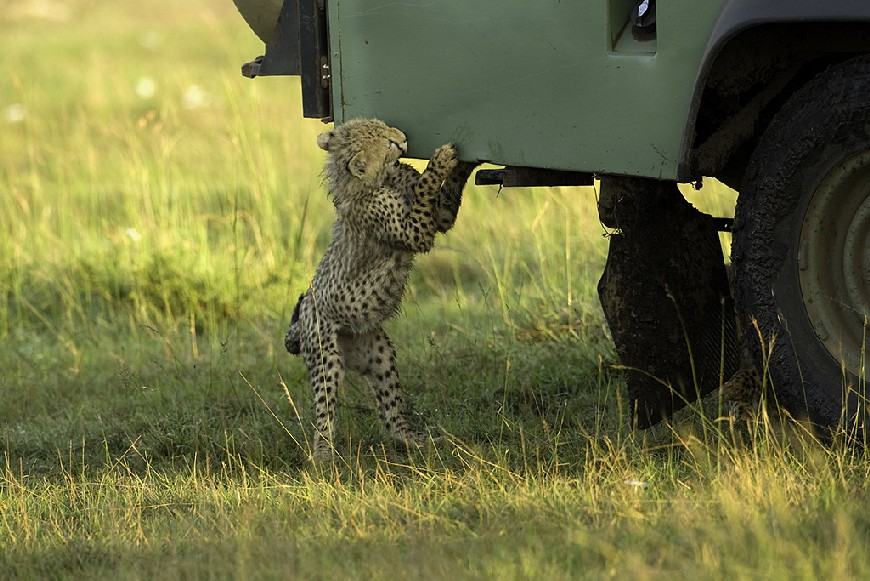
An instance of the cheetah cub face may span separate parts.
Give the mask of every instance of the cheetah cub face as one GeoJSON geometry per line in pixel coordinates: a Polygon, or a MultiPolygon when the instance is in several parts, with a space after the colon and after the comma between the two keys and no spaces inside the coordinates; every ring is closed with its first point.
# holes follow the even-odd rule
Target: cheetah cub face
{"type": "Polygon", "coordinates": [[[335,129],[319,135],[317,141],[318,146],[329,153],[326,169],[327,178],[331,181],[338,181],[350,186],[349,182],[356,181],[356,185],[371,188],[379,185],[398,168],[399,159],[407,152],[407,136],[401,131],[387,125],[381,121],[372,119],[354,119],[335,129]]]}

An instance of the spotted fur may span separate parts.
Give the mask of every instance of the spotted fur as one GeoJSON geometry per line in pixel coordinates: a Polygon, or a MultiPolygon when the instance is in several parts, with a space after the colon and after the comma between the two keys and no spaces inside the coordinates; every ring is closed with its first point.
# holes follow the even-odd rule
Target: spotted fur
{"type": "Polygon", "coordinates": [[[461,201],[461,190],[475,165],[458,162],[455,147],[446,144],[437,150],[422,173],[398,160],[408,150],[405,133],[376,120],[353,120],[318,137],[318,145],[328,152],[324,174],[337,212],[331,240],[308,290],[298,299],[284,343],[289,352],[301,354],[307,366],[315,400],[315,457],[332,455],[336,399],[347,369],[359,373],[366,379],[376,399],[381,419],[390,435],[406,443],[420,440],[408,424],[397,369],[395,348],[381,326],[398,312],[415,255],[431,250],[436,233],[449,231],[455,221],[461,201]]]}
{"type": "Polygon", "coordinates": [[[762,383],[760,375],[754,365],[746,365],[739,370],[726,382],[721,387],[723,400],[729,414],[736,419],[744,419],[753,420],[757,413],[762,397],[762,383]]]}
{"type": "MultiPolygon", "coordinates": [[[[747,329],[743,328],[741,332],[741,366],[721,387],[721,397],[730,416],[735,419],[754,421],[756,419],[764,388],[764,383],[752,356],[748,348],[747,341],[753,340],[751,333],[747,333],[747,329]]],[[[736,295],[736,280],[733,265],[729,263],[725,267],[732,296],[736,295]]]]}

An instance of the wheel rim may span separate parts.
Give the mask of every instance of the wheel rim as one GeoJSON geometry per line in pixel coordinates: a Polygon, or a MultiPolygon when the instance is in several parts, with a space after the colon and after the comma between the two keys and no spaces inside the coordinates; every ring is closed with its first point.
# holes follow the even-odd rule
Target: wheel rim
{"type": "Polygon", "coordinates": [[[800,284],[805,306],[815,333],[832,357],[854,376],[867,379],[867,353],[870,340],[870,150],[849,158],[832,169],[817,188],[809,202],[801,230],[798,260],[800,284]]]}

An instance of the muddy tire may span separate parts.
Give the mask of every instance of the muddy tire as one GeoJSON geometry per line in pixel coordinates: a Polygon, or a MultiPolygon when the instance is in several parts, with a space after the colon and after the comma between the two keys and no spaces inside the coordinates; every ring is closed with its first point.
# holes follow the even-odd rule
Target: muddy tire
{"type": "Polygon", "coordinates": [[[793,95],[772,121],[752,155],[738,200],[732,254],[736,278],[736,300],[747,346],[759,365],[766,367],[777,399],[796,416],[807,418],[820,425],[832,427],[844,420],[864,419],[862,399],[868,370],[865,346],[869,343],[867,317],[870,310],[870,57],[860,57],[830,67],[793,95]],[[755,332],[756,321],[763,340],[755,332]]]}
{"type": "Polygon", "coordinates": [[[655,424],[696,399],[716,389],[737,370],[739,351],[733,305],[721,246],[713,218],[697,210],[684,197],[675,183],[648,179],[609,176],[602,181],[599,207],[603,223],[616,230],[611,235],[607,261],[598,286],[599,297],[625,376],[634,426],[645,428],[655,424]]]}

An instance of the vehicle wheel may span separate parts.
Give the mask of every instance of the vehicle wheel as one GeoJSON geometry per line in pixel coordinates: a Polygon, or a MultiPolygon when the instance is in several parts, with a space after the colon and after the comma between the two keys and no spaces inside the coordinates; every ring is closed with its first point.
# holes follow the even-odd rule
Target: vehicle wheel
{"type": "Polygon", "coordinates": [[[870,299],[870,57],[859,57],[831,67],[793,95],[772,121],[753,154],[738,198],[732,254],[736,278],[736,303],[741,315],[746,343],[759,364],[766,364],[776,397],[792,413],[831,428],[844,419],[865,421],[863,394],[867,384],[870,299]],[[756,321],[765,341],[758,341],[751,322],[756,321]]]}

